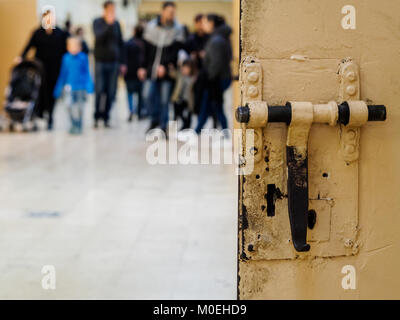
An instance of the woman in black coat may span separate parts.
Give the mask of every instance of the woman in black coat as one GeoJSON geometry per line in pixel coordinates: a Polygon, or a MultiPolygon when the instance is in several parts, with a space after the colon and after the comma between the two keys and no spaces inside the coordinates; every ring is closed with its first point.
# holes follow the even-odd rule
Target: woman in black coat
{"type": "Polygon", "coordinates": [[[47,111],[48,117],[48,128],[50,131],[53,127],[53,112],[55,101],[53,93],[58,77],[61,65],[62,58],[66,51],[66,40],[69,34],[56,27],[55,26],[55,17],[49,10],[42,15],[43,21],[51,16],[52,21],[46,26],[43,22],[41,27],[34,31],[27,45],[23,51],[21,56],[23,59],[31,48],[36,48],[35,58],[41,62],[43,67],[44,78],[42,81],[42,85],[40,95],[39,102],[35,111],[35,115],[41,118],[47,111]]]}
{"type": "Polygon", "coordinates": [[[225,22],[224,18],[215,14],[208,14],[203,19],[203,23],[204,31],[209,34],[209,38],[205,46],[203,67],[200,76],[204,85],[203,97],[196,131],[199,135],[209,116],[215,115],[222,129],[227,129],[228,125],[226,117],[223,110],[223,95],[225,90],[228,89],[231,83],[231,68],[230,64],[232,60],[232,49],[230,41],[230,37],[232,30],[225,22]]]}

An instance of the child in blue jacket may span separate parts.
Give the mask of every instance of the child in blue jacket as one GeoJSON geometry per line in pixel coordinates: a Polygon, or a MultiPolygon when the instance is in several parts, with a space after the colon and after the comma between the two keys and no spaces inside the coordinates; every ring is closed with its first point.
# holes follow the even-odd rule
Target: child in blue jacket
{"type": "Polygon", "coordinates": [[[90,74],[88,56],[81,51],[81,42],[79,38],[75,37],[70,37],[67,41],[67,48],[68,52],[63,56],[61,70],[54,91],[54,97],[59,98],[60,97],[64,87],[67,100],[68,109],[71,121],[71,125],[70,134],[79,134],[82,132],[83,112],[87,93],[93,93],[94,89],[94,85],[90,74]]]}

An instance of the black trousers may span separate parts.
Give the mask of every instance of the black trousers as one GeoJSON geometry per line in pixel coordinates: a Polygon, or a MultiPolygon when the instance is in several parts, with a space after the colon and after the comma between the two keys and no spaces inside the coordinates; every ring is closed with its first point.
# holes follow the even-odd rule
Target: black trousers
{"type": "Polygon", "coordinates": [[[34,112],[35,117],[43,118],[47,112],[48,118],[48,127],[52,129],[53,123],[53,114],[55,103],[55,99],[53,95],[54,89],[57,81],[58,73],[54,71],[56,70],[48,69],[52,67],[46,66],[44,72],[42,79],[42,84],[40,89],[39,100],[34,112]]]}
{"type": "Polygon", "coordinates": [[[188,107],[188,103],[185,101],[179,101],[174,103],[174,119],[177,120],[180,118],[183,122],[183,127],[179,130],[189,129],[191,126],[191,122],[192,114],[188,107]]]}
{"type": "Polygon", "coordinates": [[[109,116],[116,94],[119,69],[119,62],[104,62],[96,61],[95,66],[95,86],[96,90],[95,99],[95,112],[94,116],[95,120],[103,119],[106,124],[109,120],[109,116]]]}
{"type": "MultiPolygon", "coordinates": [[[[200,72],[200,73],[197,78],[193,88],[194,94],[194,113],[197,115],[201,114],[200,113],[201,108],[205,91],[207,90],[208,85],[208,81],[207,77],[205,73],[200,72]]],[[[212,117],[213,121],[213,128],[217,129],[218,122],[216,113],[212,112],[210,116],[212,117]]]]}

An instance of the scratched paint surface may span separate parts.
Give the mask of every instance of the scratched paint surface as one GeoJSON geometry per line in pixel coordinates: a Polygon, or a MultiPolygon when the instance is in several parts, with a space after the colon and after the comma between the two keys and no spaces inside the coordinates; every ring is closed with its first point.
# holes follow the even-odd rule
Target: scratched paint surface
{"type": "MultiPolygon", "coordinates": [[[[340,157],[340,126],[332,127],[325,125],[313,124],[309,139],[309,189],[310,209],[317,210],[317,223],[313,231],[309,232],[309,239],[313,242],[309,253],[298,254],[293,247],[288,216],[286,160],[286,143],[288,130],[286,124],[268,124],[262,131],[262,147],[257,149],[255,160],[255,169],[251,175],[246,176],[243,186],[243,204],[245,208],[248,225],[242,232],[245,241],[240,249],[244,259],[259,260],[308,258],[318,256],[327,257],[357,254],[358,192],[358,166],[355,162],[348,166],[340,157]],[[274,216],[267,213],[275,205],[274,216]]],[[[339,86],[337,71],[340,60],[332,60],[292,61],[283,59],[270,61],[265,60],[261,62],[263,73],[263,99],[271,105],[282,104],[289,100],[323,102],[322,98],[316,100],[314,92],[318,91],[320,83],[325,81],[329,84],[327,96],[337,101],[339,86]],[[291,86],[282,95],[276,96],[277,88],[283,80],[283,76],[291,86]],[[304,90],[304,83],[307,83],[307,91],[304,90]]],[[[248,73],[244,66],[242,76],[245,91],[246,84],[244,80],[248,73]]]]}

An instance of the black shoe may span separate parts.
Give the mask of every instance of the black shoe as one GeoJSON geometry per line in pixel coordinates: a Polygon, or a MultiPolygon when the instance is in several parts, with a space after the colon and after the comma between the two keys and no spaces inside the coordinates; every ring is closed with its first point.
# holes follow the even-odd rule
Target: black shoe
{"type": "Polygon", "coordinates": [[[161,131],[164,133],[166,141],[167,140],[169,140],[168,130],[164,128],[161,128],[161,131]]]}
{"type": "Polygon", "coordinates": [[[158,123],[151,123],[150,127],[147,129],[146,133],[147,133],[152,130],[157,128],[158,127],[158,123]]]}
{"type": "Polygon", "coordinates": [[[132,122],[133,118],[133,113],[130,113],[128,120],[128,122],[132,122]]]}
{"type": "Polygon", "coordinates": [[[94,129],[98,129],[98,120],[95,120],[94,125],[94,129]]]}
{"type": "Polygon", "coordinates": [[[177,131],[181,131],[186,130],[191,128],[191,125],[186,123],[187,124],[183,124],[182,127],[177,131]]]}
{"type": "Polygon", "coordinates": [[[104,124],[105,128],[109,128],[107,129],[111,128],[111,127],[108,121],[105,121],[104,124]]]}

